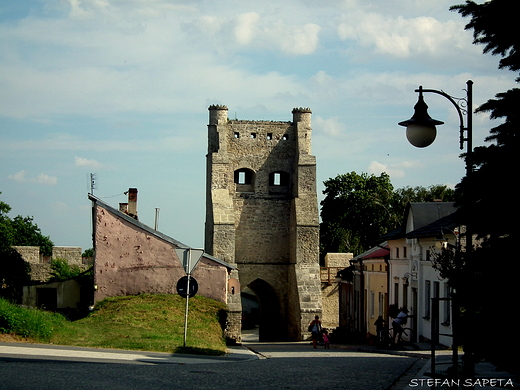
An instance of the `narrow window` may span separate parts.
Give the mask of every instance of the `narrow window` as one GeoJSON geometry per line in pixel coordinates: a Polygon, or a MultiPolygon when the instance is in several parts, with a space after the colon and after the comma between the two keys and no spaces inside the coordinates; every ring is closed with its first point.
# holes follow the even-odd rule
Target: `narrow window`
{"type": "Polygon", "coordinates": [[[242,171],[238,172],[238,184],[246,184],[246,173],[247,172],[242,171]]]}
{"type": "Polygon", "coordinates": [[[408,284],[406,283],[404,284],[403,285],[403,289],[402,287],[403,293],[403,302],[402,306],[405,308],[409,307],[408,306],[408,284]]]}
{"type": "Polygon", "coordinates": [[[282,136],[282,140],[288,140],[289,137],[288,134],[285,134],[282,136]]]}
{"type": "Polygon", "coordinates": [[[440,296],[440,282],[436,281],[434,282],[433,297],[434,298],[439,298],[440,296]]]}
{"type": "Polygon", "coordinates": [[[234,132],[234,138],[238,139],[239,137],[240,139],[240,136],[239,132],[234,132]]]}
{"type": "Polygon", "coordinates": [[[430,318],[431,297],[431,281],[427,280],[425,282],[425,300],[424,304],[425,310],[424,317],[426,318],[430,318]]]}
{"type": "Polygon", "coordinates": [[[378,308],[378,315],[384,316],[385,298],[385,297],[384,293],[379,292],[378,303],[379,303],[378,308]]]}
{"type": "Polygon", "coordinates": [[[269,176],[269,185],[272,186],[288,186],[289,184],[289,173],[285,172],[271,172],[269,176]]]}
{"type": "Polygon", "coordinates": [[[256,139],[257,138],[257,134],[253,132],[253,133],[250,134],[250,138],[252,139],[256,139]]]}
{"type": "Polygon", "coordinates": [[[271,133],[267,133],[267,140],[272,140],[273,138],[273,134],[271,133]]]}
{"type": "Polygon", "coordinates": [[[407,258],[407,247],[403,247],[403,258],[407,258]]]}

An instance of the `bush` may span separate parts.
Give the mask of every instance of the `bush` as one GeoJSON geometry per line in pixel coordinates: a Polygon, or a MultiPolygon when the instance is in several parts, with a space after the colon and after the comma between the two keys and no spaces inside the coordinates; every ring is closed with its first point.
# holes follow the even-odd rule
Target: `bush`
{"type": "Polygon", "coordinates": [[[24,308],[8,302],[7,300],[0,298],[0,333],[8,333],[17,335],[21,337],[33,339],[39,341],[48,341],[53,334],[56,328],[61,327],[66,320],[62,315],[56,313],[52,313],[30,308],[24,308]]]}
{"type": "Polygon", "coordinates": [[[48,281],[58,281],[67,280],[80,275],[82,271],[77,265],[70,265],[66,259],[56,258],[51,261],[51,277],[48,281]]]}

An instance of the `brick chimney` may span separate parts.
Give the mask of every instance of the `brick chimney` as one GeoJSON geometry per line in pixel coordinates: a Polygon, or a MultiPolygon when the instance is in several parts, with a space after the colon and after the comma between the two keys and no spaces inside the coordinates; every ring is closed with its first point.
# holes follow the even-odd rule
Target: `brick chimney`
{"type": "Polygon", "coordinates": [[[137,196],[138,192],[137,188],[129,188],[128,193],[128,215],[136,219],[138,219],[137,208],[137,196]]]}
{"type": "Polygon", "coordinates": [[[129,190],[124,194],[128,194],[128,203],[120,203],[119,206],[119,211],[120,211],[132,217],[137,220],[138,220],[137,209],[137,195],[138,191],[137,188],[129,188],[129,190]]]}

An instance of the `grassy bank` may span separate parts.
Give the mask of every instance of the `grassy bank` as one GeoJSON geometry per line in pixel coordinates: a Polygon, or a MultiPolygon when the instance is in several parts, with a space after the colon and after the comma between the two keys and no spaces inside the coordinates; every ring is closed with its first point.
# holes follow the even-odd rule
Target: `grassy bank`
{"type": "Polygon", "coordinates": [[[218,355],[225,353],[226,346],[222,336],[222,328],[219,322],[225,314],[225,305],[221,303],[199,296],[190,299],[187,338],[187,350],[183,346],[185,300],[177,295],[140,295],[136,296],[109,298],[97,304],[95,310],[87,317],[78,321],[70,322],[60,315],[33,309],[24,309],[0,299],[0,333],[12,333],[39,342],[47,342],[59,345],[66,345],[105,348],[140,350],[177,353],[197,353],[218,355]]]}

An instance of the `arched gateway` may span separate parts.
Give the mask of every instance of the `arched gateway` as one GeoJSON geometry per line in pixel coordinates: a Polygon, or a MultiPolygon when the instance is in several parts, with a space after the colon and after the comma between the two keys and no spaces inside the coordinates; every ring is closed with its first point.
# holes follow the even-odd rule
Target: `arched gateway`
{"type": "MultiPolygon", "coordinates": [[[[232,276],[238,280],[242,289],[247,287],[255,293],[260,304],[260,341],[284,339],[289,340],[301,340],[308,334],[307,326],[316,314],[322,315],[319,260],[319,227],[316,188],[316,159],[310,154],[311,138],[311,109],[293,109],[293,122],[229,120],[227,106],[209,106],[207,173],[207,195],[205,241],[205,252],[239,267],[232,276]]],[[[228,297],[229,315],[228,335],[240,342],[240,323],[242,317],[240,295],[236,293],[228,297]]]]}

